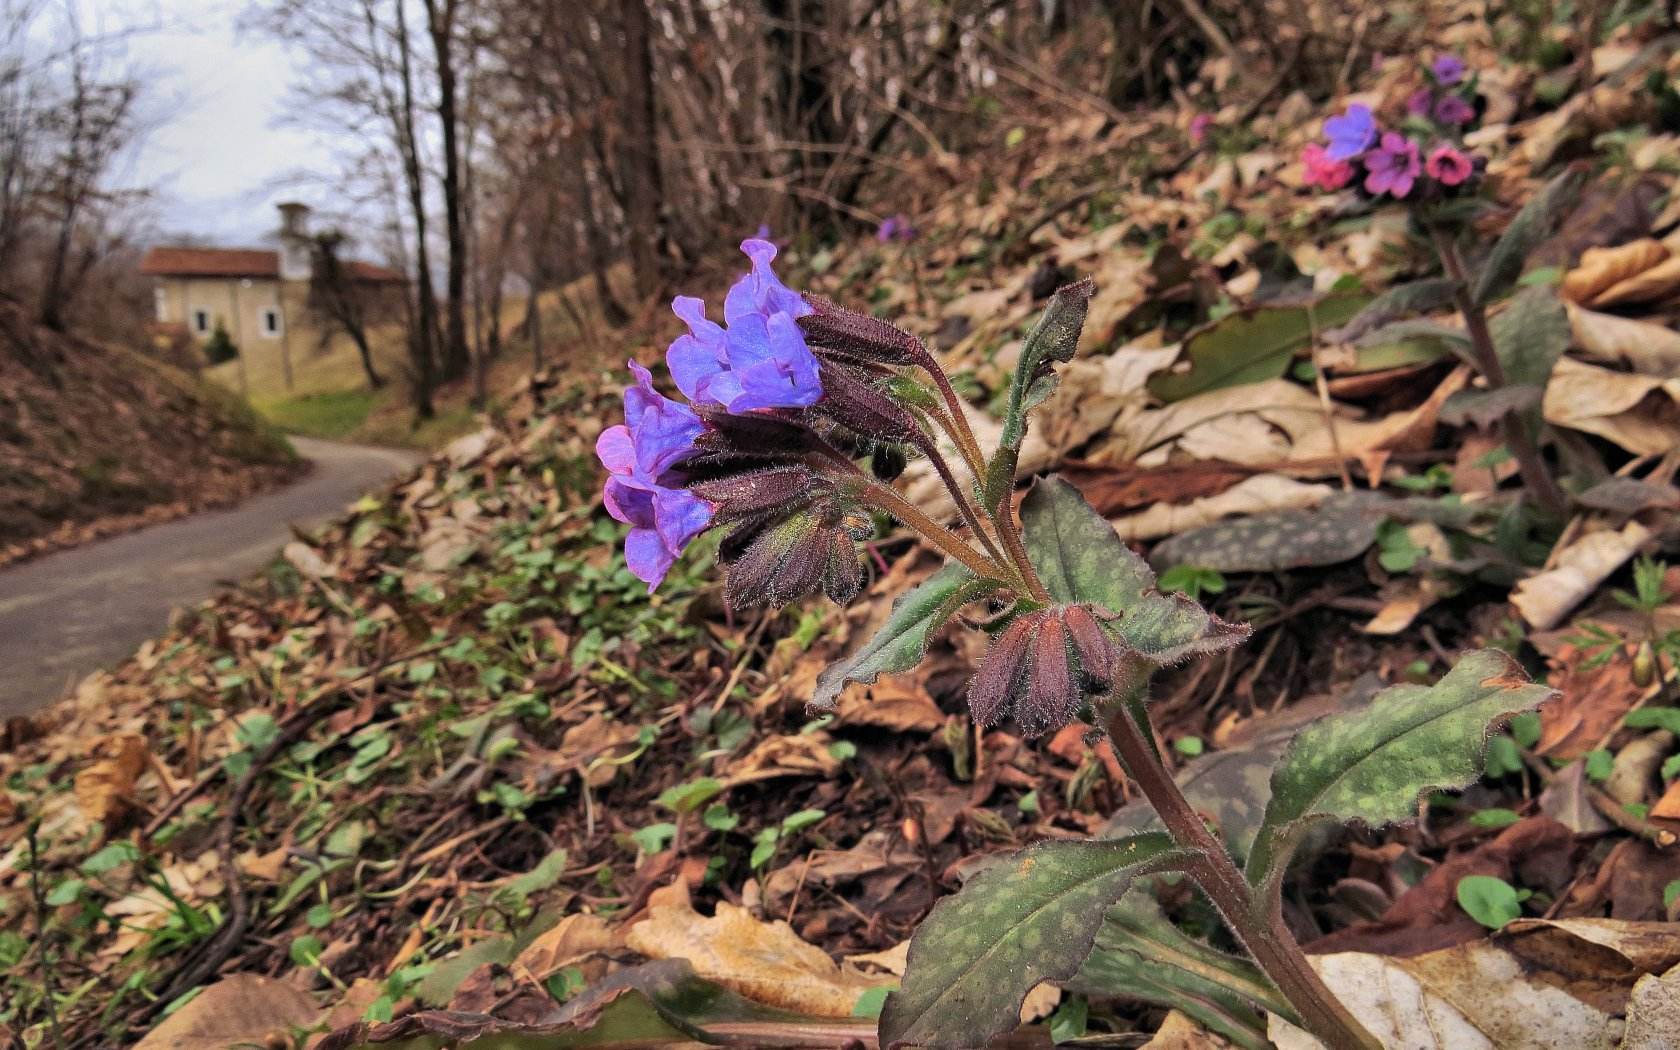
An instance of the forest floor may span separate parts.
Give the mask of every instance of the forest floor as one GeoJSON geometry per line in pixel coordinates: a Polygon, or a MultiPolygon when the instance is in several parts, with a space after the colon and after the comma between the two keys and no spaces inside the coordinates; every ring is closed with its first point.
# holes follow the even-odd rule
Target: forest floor
{"type": "MultiPolygon", "coordinates": [[[[757,1003],[828,1019],[833,1042],[874,1039],[867,1016],[903,969],[906,938],[982,856],[1044,838],[1090,835],[1134,825],[1133,789],[1112,755],[1075,725],[1040,741],[972,726],[962,704],[978,634],[941,639],[916,671],[847,690],[833,716],[805,711],[818,672],[860,642],[937,559],[902,532],[870,543],[871,582],[854,605],[733,614],[700,542],[653,597],[623,566],[620,527],[601,511],[593,437],[619,418],[617,364],[535,375],[491,420],[211,602],[55,709],[9,724],[0,765],[0,1023],[35,1045],[87,1046],[207,1032],[255,1041],[448,1007],[517,1023],[556,1019],[556,1002],[606,1003],[589,985],[638,990],[660,1023],[694,1034],[721,1019],[670,991],[670,959],[757,1003]]],[[[1557,445],[1597,478],[1567,520],[1541,524],[1505,514],[1514,469],[1487,428],[1441,411],[1470,378],[1440,339],[1324,346],[1317,313],[1277,290],[1373,294],[1434,269],[1401,209],[1305,192],[1295,157],[1323,113],[1301,96],[1258,116],[1227,111],[1196,146],[1187,111],[1066,115],[1007,130],[984,155],[932,158],[900,187],[917,239],[790,246],[780,262],[788,282],[892,319],[935,345],[981,422],[1000,396],[1024,334],[1056,285],[1088,275],[1098,284],[1079,351],[1023,453],[1023,474],[1060,469],[1127,540],[1183,570],[1162,579],[1255,628],[1244,648],[1162,674],[1152,711],[1192,799],[1233,840],[1253,825],[1267,766],[1287,728],[1352,706],[1383,684],[1433,681],[1466,647],[1504,648],[1560,695],[1489,742],[1489,775],[1462,794],[1429,798],[1414,826],[1335,837],[1290,879],[1288,918],[1303,942],[1392,966],[1512,935],[1456,887],[1469,874],[1506,886],[1521,930],[1588,964],[1571,978],[1599,989],[1674,966],[1680,887],[1680,710],[1672,706],[1680,569],[1671,567],[1680,423],[1679,273],[1647,274],[1636,297],[1569,301],[1566,336],[1539,407],[1557,445]],[[1617,925],[1583,949],[1577,919],[1646,923],[1640,956],[1617,925]],[[1207,527],[1240,525],[1267,539],[1235,551],[1207,527]]],[[[1586,249],[1637,244],[1649,271],[1680,249],[1680,138],[1658,127],[1640,77],[1680,66],[1670,41],[1618,43],[1578,102],[1540,104],[1534,67],[1494,61],[1469,23],[1449,41],[1482,68],[1492,237],[1568,158],[1580,158],[1591,182],[1523,276],[1524,288],[1578,288],[1586,249]]],[[[1058,1035],[1113,1032],[1136,1044],[1184,1022],[1160,996],[1106,997],[1048,990],[1028,1002],[1058,1035]]],[[[650,321],[617,333],[627,354],[652,363],[680,328],[649,310],[650,321]]],[[[1395,60],[1359,85],[1368,98],[1403,95],[1415,67],[1395,60]]],[[[1160,906],[1219,942],[1215,917],[1182,890],[1160,906]]],[[[689,288],[717,303],[736,263],[723,258],[689,288]]],[[[468,1038],[490,1022],[433,1018],[383,1032],[393,1038],[452,1023],[468,1038]]],[[[1475,995],[1483,1010],[1514,1002],[1509,977],[1475,995]]],[[[930,479],[913,468],[902,483],[914,499],[931,500],[930,479]]]]}

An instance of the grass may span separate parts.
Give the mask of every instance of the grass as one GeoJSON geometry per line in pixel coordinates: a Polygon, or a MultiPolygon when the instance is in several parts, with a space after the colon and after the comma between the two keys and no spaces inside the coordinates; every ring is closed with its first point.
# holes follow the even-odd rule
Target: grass
{"type": "Polygon", "coordinates": [[[273,424],[288,432],[325,439],[343,439],[355,432],[367,418],[379,394],[365,388],[278,398],[260,398],[253,401],[255,409],[273,424]]]}

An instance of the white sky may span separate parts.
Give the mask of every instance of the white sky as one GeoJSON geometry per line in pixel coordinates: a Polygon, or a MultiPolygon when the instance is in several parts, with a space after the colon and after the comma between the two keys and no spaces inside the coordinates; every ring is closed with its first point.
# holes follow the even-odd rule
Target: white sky
{"type": "Polygon", "coordinates": [[[92,35],[133,29],[124,46],[127,59],[141,70],[145,85],[143,108],[150,129],[122,175],[123,181],[154,190],[158,225],[163,232],[191,234],[226,246],[263,243],[278,225],[274,203],[291,198],[317,204],[323,190],[308,177],[333,170],[333,150],[317,133],[284,124],[290,89],[302,58],[263,33],[237,25],[247,5],[241,0],[69,0],[82,9],[84,29],[92,35]]]}

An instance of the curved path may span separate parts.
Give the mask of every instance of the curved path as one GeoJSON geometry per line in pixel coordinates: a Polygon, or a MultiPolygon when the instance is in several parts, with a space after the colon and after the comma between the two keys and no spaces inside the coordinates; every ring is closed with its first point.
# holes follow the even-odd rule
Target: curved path
{"type": "Polygon", "coordinates": [[[303,479],[225,510],[206,512],[49,555],[0,572],[0,720],[35,710],[56,698],[83,675],[128,656],[142,642],[162,632],[173,609],[209,598],[220,582],[236,579],[263,566],[290,537],[290,526],[311,527],[332,518],[366,490],[421,461],[424,455],[413,451],[341,444],[297,437],[291,443],[314,467],[303,479]]]}

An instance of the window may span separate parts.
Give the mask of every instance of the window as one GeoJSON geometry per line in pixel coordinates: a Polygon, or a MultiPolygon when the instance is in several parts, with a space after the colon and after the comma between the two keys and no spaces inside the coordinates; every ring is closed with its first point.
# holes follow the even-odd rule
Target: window
{"type": "Polygon", "coordinates": [[[157,321],[164,322],[168,320],[168,299],[166,291],[161,287],[154,288],[155,316],[157,321]]]}
{"type": "Polygon", "coordinates": [[[281,331],[281,314],[277,308],[267,308],[262,311],[262,332],[267,337],[277,337],[281,331]]]}
{"type": "Polygon", "coordinates": [[[207,334],[210,329],[210,318],[207,310],[201,309],[195,309],[192,314],[193,331],[199,334],[207,334]]]}

